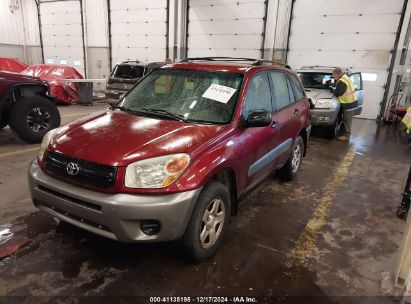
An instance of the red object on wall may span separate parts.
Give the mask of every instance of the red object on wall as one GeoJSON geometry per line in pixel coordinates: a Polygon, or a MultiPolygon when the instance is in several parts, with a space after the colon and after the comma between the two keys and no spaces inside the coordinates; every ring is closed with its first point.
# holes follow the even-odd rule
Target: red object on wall
{"type": "Polygon", "coordinates": [[[59,104],[73,104],[79,102],[79,93],[78,88],[78,84],[64,79],[85,79],[75,68],[69,66],[59,65],[39,64],[37,65],[33,65],[24,70],[21,74],[37,77],[48,82],[50,86],[50,92],[52,96],[56,97],[59,104]]]}
{"type": "Polygon", "coordinates": [[[12,58],[8,58],[0,57],[0,70],[3,71],[14,72],[19,73],[26,69],[29,66],[16,59],[12,58]]]}

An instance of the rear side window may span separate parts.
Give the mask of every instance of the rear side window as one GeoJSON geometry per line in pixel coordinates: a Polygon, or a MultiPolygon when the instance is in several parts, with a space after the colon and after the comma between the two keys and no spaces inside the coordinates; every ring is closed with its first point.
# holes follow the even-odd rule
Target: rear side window
{"type": "Polygon", "coordinates": [[[144,67],[142,66],[137,66],[125,64],[121,64],[123,65],[117,65],[113,73],[113,77],[118,78],[123,78],[128,79],[139,78],[143,76],[144,72],[144,67]]]}
{"type": "Polygon", "coordinates": [[[302,87],[300,83],[297,78],[293,75],[288,75],[288,76],[291,81],[292,88],[294,93],[295,99],[298,101],[304,98],[304,92],[302,87]]]}
{"type": "Polygon", "coordinates": [[[287,82],[287,79],[285,74],[280,72],[270,72],[270,77],[272,84],[276,105],[276,110],[279,110],[286,107],[290,104],[289,90],[287,82]]]}
{"type": "Polygon", "coordinates": [[[296,100],[295,95],[293,91],[293,90],[289,77],[286,76],[287,80],[287,84],[289,93],[289,98],[291,103],[294,103],[296,100]]]}
{"type": "Polygon", "coordinates": [[[272,112],[271,95],[270,88],[268,80],[267,73],[257,73],[251,80],[249,84],[247,93],[245,101],[245,107],[244,109],[247,117],[252,111],[259,110],[264,110],[272,112]]]}

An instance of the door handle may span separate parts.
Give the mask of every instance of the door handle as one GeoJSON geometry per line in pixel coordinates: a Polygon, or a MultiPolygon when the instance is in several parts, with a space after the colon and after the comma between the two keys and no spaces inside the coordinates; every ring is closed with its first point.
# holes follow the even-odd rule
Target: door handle
{"type": "Polygon", "coordinates": [[[273,128],[275,128],[279,126],[279,122],[275,121],[272,121],[271,126],[273,128]]]}

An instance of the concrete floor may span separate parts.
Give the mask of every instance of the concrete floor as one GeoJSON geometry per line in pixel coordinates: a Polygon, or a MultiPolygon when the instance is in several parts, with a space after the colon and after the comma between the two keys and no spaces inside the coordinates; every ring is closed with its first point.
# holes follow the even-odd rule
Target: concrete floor
{"type": "MultiPolygon", "coordinates": [[[[394,272],[405,223],[395,217],[395,210],[400,201],[407,174],[411,151],[390,125],[379,129],[373,121],[355,120],[350,144],[327,140],[315,133],[309,144],[309,150],[297,180],[290,183],[282,183],[275,177],[268,179],[242,201],[238,216],[233,219],[226,239],[217,256],[202,264],[192,264],[186,261],[174,243],[145,245],[117,243],[65,225],[57,224],[52,218],[33,207],[29,198],[26,174],[28,162],[36,156],[38,146],[24,144],[13,136],[8,128],[0,132],[0,231],[8,231],[12,234],[0,236],[0,244],[12,237],[24,236],[31,239],[30,243],[13,255],[0,261],[0,296],[36,296],[39,302],[50,302],[49,296],[149,296],[214,295],[237,296],[281,296],[277,300],[283,303],[295,302],[328,303],[388,303],[393,299],[381,296],[379,285],[382,271],[394,272]]],[[[105,107],[101,104],[90,107],[75,106],[60,108],[64,123],[105,107]]],[[[62,302],[75,302],[74,298],[66,297],[62,302]]],[[[135,298],[147,302],[147,298],[135,298]]]]}

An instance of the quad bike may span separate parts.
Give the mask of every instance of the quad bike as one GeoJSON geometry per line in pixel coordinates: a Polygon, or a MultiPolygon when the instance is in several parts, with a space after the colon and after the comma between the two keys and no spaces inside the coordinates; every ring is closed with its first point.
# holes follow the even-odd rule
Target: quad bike
{"type": "Polygon", "coordinates": [[[39,143],[47,132],[60,126],[60,115],[57,107],[56,107],[54,98],[49,95],[49,88],[48,83],[43,81],[38,78],[19,74],[0,71],[0,130],[9,125],[14,134],[23,140],[29,143],[39,143]]]}

